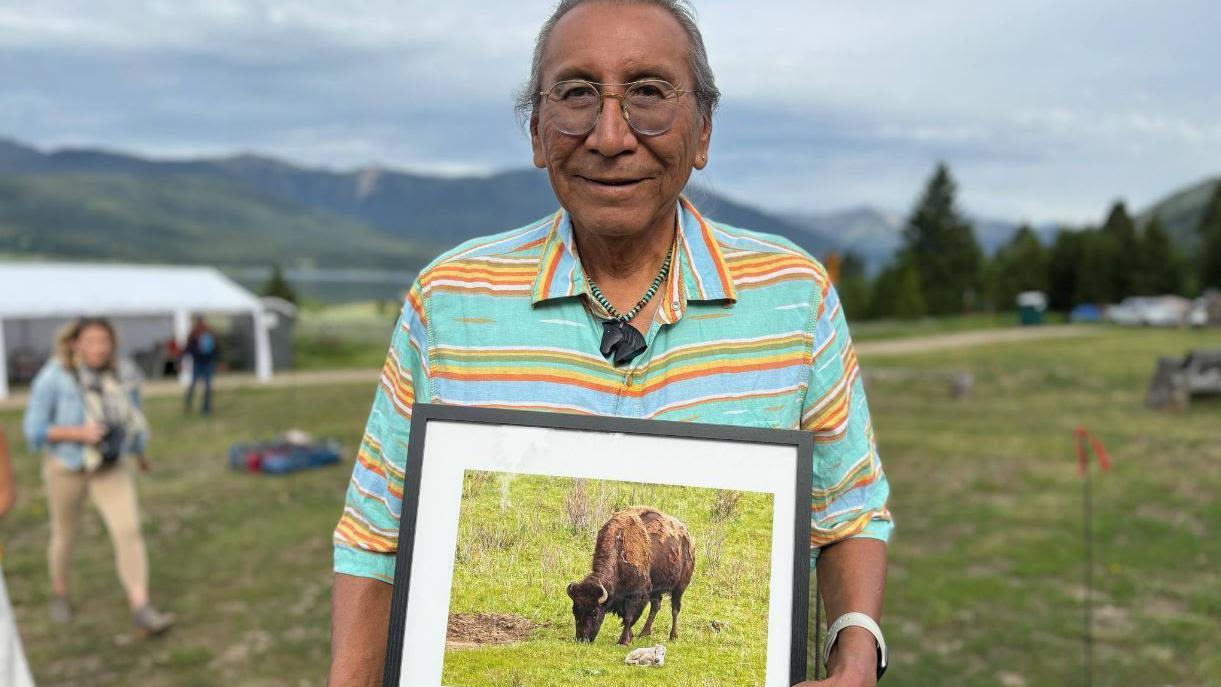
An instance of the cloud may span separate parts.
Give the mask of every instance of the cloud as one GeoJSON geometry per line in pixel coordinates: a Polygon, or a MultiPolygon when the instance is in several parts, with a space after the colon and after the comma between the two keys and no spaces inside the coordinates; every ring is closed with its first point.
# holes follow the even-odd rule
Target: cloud
{"type": "MultiPolygon", "coordinates": [[[[1182,184],[1220,172],[1221,45],[1209,31],[1221,22],[1221,8],[1205,0],[1176,3],[1030,0],[999,2],[876,0],[870,3],[704,0],[696,3],[725,104],[716,121],[711,165],[702,178],[728,195],[771,207],[824,209],[867,203],[904,211],[938,159],[951,163],[971,211],[1044,221],[1093,219],[1113,197],[1123,195],[1137,207],[1182,184]]],[[[6,80],[0,95],[0,133],[43,145],[92,144],[156,154],[223,154],[250,149],[312,164],[343,168],[371,163],[444,172],[487,171],[529,165],[529,145],[512,117],[512,96],[527,74],[534,36],[553,0],[451,0],[443,4],[406,0],[364,0],[342,5],[318,0],[116,0],[104,6],[85,0],[42,0],[0,7],[0,65],[6,80]]]]}

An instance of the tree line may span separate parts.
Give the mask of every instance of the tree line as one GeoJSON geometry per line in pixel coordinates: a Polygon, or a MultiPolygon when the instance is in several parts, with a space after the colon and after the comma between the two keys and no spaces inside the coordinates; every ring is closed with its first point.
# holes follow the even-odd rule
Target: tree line
{"type": "Polygon", "coordinates": [[[1020,226],[1009,241],[989,256],[980,247],[972,225],[956,207],[957,186],[948,167],[942,162],[933,173],[904,226],[901,246],[891,261],[872,279],[867,275],[863,259],[848,252],[840,262],[838,288],[846,312],[858,319],[885,318],[915,319],[920,317],[1015,309],[1016,296],[1023,291],[1044,291],[1052,310],[1067,312],[1078,305],[1116,303],[1128,296],[1175,294],[1192,297],[1207,289],[1221,289],[1221,183],[1217,184],[1196,228],[1200,248],[1197,255],[1187,256],[1175,245],[1160,218],[1154,215],[1140,227],[1121,200],[1115,202],[1102,226],[1077,229],[1061,228],[1048,246],[1028,224],[1020,226]]]}

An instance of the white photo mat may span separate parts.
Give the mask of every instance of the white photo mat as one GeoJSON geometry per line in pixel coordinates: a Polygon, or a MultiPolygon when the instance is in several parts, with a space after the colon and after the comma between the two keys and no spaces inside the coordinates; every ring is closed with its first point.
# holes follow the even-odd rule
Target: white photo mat
{"type": "MultiPolygon", "coordinates": [[[[387,683],[405,687],[459,687],[442,683],[446,635],[465,472],[469,470],[761,492],[773,496],[771,558],[765,687],[789,687],[791,678],[793,618],[795,510],[794,476],[801,461],[810,462],[794,445],[534,426],[428,419],[423,444],[423,468],[416,477],[419,483],[411,561],[408,589],[395,592],[407,595],[405,615],[390,622],[401,621],[401,660],[396,671],[387,671],[387,683]],[[398,673],[398,683],[393,683],[392,673],[398,673]]],[[[422,422],[413,423],[413,441],[422,422]]],[[[405,493],[404,511],[411,506],[405,493]]]]}

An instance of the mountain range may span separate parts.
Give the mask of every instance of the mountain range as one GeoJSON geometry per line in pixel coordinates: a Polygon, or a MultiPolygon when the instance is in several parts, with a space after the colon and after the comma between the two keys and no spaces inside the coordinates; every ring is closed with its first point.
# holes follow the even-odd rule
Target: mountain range
{"type": "Polygon", "coordinates": [[[1198,229],[1204,210],[1216,188],[1221,184],[1221,176],[1216,176],[1182,188],[1172,193],[1152,206],[1138,213],[1138,219],[1142,224],[1149,221],[1155,214],[1163,222],[1173,242],[1187,255],[1193,255],[1199,250],[1200,240],[1198,229]]]}
{"type": "MultiPolygon", "coordinates": [[[[0,138],[0,256],[252,266],[276,263],[291,267],[414,269],[443,249],[473,237],[526,224],[555,210],[557,204],[544,172],[532,169],[458,178],[423,175],[374,167],[345,171],[307,168],[258,155],[186,160],[156,160],[102,149],[70,148],[48,152],[0,138]]],[[[888,261],[901,243],[902,217],[867,206],[826,213],[775,213],[745,204],[703,188],[693,187],[686,192],[706,215],[721,222],[784,236],[816,255],[849,250],[863,257],[872,270],[888,261]]],[[[1144,217],[1158,212],[1174,239],[1189,250],[1199,213],[1216,179],[1189,187],[1145,211],[1144,217]]],[[[972,217],[979,243],[989,252],[1009,239],[1017,225],[1011,222],[972,217]]],[[[1058,229],[1043,225],[1036,230],[1047,239],[1058,229]]]]}
{"type": "MultiPolygon", "coordinates": [[[[294,266],[312,264],[323,267],[417,267],[430,256],[467,239],[524,225],[554,211],[558,207],[545,173],[537,170],[510,171],[483,177],[445,178],[374,168],[340,172],[306,168],[255,155],[195,160],[156,160],[96,149],[65,149],[47,153],[10,141],[0,141],[0,252],[55,257],[207,262],[242,265],[274,261],[294,266]]],[[[720,221],[784,235],[816,255],[832,250],[836,245],[815,231],[707,191],[690,189],[698,205],[720,221]]]]}

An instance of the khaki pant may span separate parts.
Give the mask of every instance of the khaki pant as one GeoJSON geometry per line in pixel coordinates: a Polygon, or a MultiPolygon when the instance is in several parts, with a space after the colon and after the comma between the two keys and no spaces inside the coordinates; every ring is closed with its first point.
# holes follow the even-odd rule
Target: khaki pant
{"type": "Polygon", "coordinates": [[[115,560],[119,578],[130,599],[140,590],[142,594],[147,588],[148,568],[145,547],[140,529],[139,514],[132,468],[127,461],[93,472],[72,471],[51,457],[43,460],[43,475],[49,503],[51,536],[48,556],[51,579],[68,582],[71,557],[86,493],[97,508],[109,533],[115,553],[115,560]]]}

